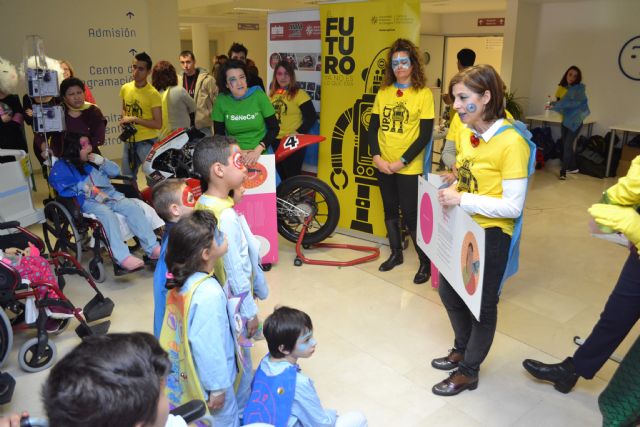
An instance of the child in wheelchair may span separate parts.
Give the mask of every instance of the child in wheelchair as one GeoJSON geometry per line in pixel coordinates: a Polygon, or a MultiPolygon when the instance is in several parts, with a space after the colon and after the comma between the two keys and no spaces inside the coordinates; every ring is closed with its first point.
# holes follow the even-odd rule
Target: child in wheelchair
{"type": "Polygon", "coordinates": [[[133,233],[139,239],[142,249],[151,260],[158,260],[160,248],[151,224],[145,216],[144,211],[138,204],[115,189],[109,179],[120,175],[120,169],[117,164],[93,152],[88,137],[68,132],[65,137],[62,158],[53,166],[49,179],[51,186],[63,197],[73,198],[83,213],[95,215],[104,228],[115,262],[125,271],[134,271],[144,267],[144,261],[132,255],[122,236],[116,213],[120,213],[133,233]]]}

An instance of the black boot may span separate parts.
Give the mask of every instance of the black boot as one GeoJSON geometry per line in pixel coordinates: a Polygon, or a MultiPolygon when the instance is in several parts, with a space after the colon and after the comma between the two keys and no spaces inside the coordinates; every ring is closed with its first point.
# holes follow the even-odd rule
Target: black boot
{"type": "Polygon", "coordinates": [[[412,231],[411,235],[420,263],[418,270],[413,279],[414,284],[422,284],[426,282],[430,279],[431,275],[431,264],[429,259],[425,253],[420,249],[417,243],[416,236],[416,231],[412,231]]]}
{"type": "Polygon", "coordinates": [[[575,371],[575,367],[572,358],[568,356],[562,363],[554,364],[545,364],[535,360],[529,359],[523,360],[523,366],[531,375],[540,380],[548,381],[554,384],[555,389],[565,394],[571,391],[579,378],[579,376],[575,371]]]}
{"type": "Polygon", "coordinates": [[[391,252],[391,254],[389,258],[379,266],[379,271],[383,272],[391,270],[396,266],[403,263],[402,243],[401,236],[400,223],[398,219],[393,220],[387,220],[385,223],[387,229],[391,252]]]}

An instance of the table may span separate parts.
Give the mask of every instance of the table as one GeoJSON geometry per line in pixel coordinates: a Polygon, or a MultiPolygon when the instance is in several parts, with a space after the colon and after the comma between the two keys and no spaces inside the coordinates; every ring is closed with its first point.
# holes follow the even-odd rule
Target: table
{"type": "MultiPolygon", "coordinates": [[[[526,118],[530,125],[530,127],[533,127],[533,122],[541,122],[543,126],[547,124],[562,124],[562,115],[551,110],[548,114],[544,114],[528,116],[526,118]]],[[[584,120],[583,125],[587,125],[587,137],[590,137],[592,134],[593,125],[595,122],[595,120],[589,116],[584,120]]]]}
{"type": "Polygon", "coordinates": [[[606,170],[606,174],[605,176],[609,177],[612,156],[614,143],[615,139],[616,131],[621,131],[623,136],[622,141],[622,145],[626,144],[628,139],[629,134],[634,133],[640,133],[640,126],[619,125],[609,127],[611,133],[608,152],[607,157],[606,170]]]}

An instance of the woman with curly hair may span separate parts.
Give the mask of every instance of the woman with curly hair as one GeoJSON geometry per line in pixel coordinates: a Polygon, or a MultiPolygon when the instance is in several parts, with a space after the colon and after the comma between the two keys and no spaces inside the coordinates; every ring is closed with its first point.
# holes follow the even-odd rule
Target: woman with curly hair
{"type": "Polygon", "coordinates": [[[410,40],[398,39],[391,46],[388,53],[384,80],[376,96],[369,124],[368,139],[374,163],[378,170],[378,182],[383,202],[385,222],[387,230],[391,253],[390,257],[380,265],[379,271],[388,271],[403,263],[400,212],[402,212],[403,221],[409,230],[421,264],[413,280],[417,284],[425,283],[430,277],[430,260],[418,246],[416,242],[418,178],[423,172],[425,149],[431,139],[434,115],[434,104],[432,92],[427,88],[420,55],[417,48],[410,40]]]}
{"type": "Polygon", "coordinates": [[[159,61],[154,67],[152,71],[152,84],[160,94],[162,98],[162,120],[163,126],[160,132],[160,139],[164,138],[170,131],[180,128],[189,128],[191,123],[190,119],[190,115],[195,113],[196,107],[195,102],[184,88],[178,85],[178,80],[176,71],[173,65],[167,61],[159,61]]]}

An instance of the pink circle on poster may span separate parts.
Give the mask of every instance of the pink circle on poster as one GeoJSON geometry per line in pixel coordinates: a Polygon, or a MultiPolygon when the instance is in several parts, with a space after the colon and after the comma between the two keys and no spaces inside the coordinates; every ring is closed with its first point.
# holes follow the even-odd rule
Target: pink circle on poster
{"type": "Polygon", "coordinates": [[[432,238],[433,234],[434,221],[433,206],[428,194],[425,193],[422,198],[420,205],[420,224],[422,237],[425,244],[429,244],[432,238]]]}

